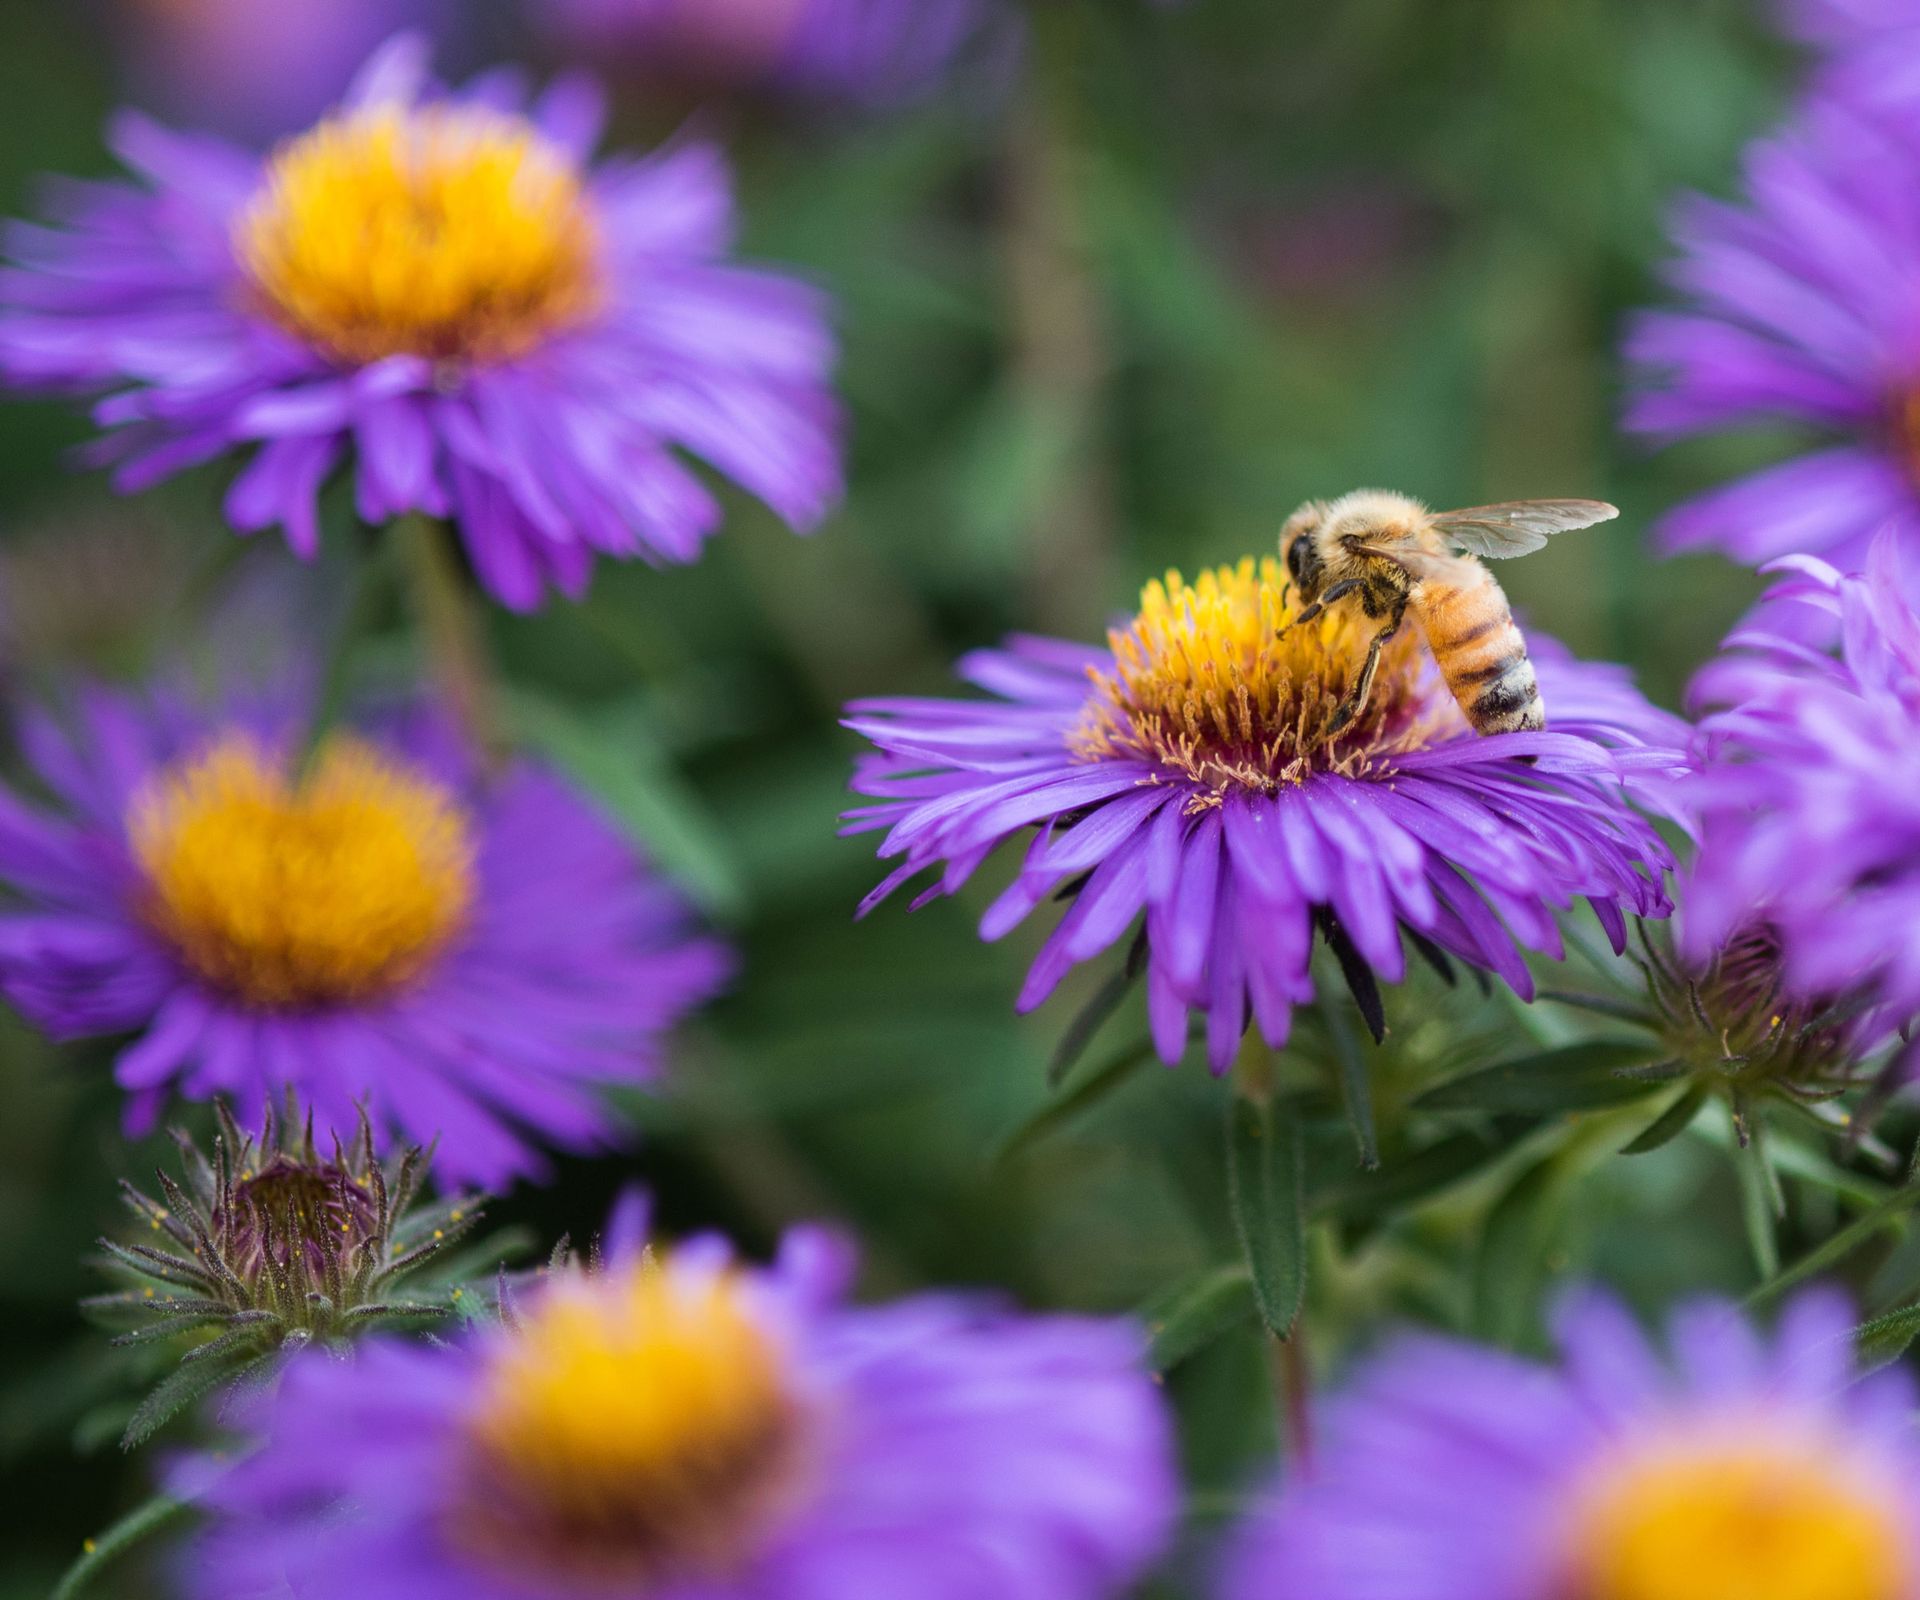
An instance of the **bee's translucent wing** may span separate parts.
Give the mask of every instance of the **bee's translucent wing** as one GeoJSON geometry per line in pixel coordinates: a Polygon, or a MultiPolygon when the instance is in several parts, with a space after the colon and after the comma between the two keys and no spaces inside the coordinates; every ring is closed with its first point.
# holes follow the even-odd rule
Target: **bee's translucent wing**
{"type": "Polygon", "coordinates": [[[1455,558],[1435,555],[1408,544],[1383,546],[1355,543],[1350,547],[1355,554],[1375,558],[1394,563],[1416,578],[1425,579],[1445,576],[1455,562],[1455,558]]]}
{"type": "Polygon", "coordinates": [[[1432,524],[1454,547],[1471,554],[1494,558],[1511,558],[1538,550],[1553,534],[1605,522],[1618,516],[1618,508],[1603,502],[1581,499],[1550,499],[1497,503],[1438,513],[1431,518],[1432,524]]]}

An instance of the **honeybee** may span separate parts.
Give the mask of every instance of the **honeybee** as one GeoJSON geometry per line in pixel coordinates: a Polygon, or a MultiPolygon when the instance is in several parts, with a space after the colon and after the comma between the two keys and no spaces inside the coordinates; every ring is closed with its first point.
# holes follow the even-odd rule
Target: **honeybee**
{"type": "Polygon", "coordinates": [[[1382,651],[1411,611],[1446,682],[1469,723],[1480,734],[1544,729],[1546,715],[1524,641],[1498,582],[1477,557],[1511,558],[1538,550],[1553,534],[1608,521],[1619,514],[1613,505],[1585,499],[1513,501],[1434,513],[1411,497],[1380,490],[1358,490],[1331,502],[1308,502],[1284,523],[1279,543],[1291,578],[1306,606],[1295,621],[1308,623],[1326,607],[1356,593],[1366,615],[1384,623],[1373,637],[1360,672],[1327,729],[1337,733],[1366,707],[1382,651]]]}

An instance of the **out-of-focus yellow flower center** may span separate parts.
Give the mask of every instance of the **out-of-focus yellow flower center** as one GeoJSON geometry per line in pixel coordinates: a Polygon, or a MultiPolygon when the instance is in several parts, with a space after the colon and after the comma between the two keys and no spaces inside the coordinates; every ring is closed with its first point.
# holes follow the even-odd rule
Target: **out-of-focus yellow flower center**
{"type": "Polygon", "coordinates": [[[790,1386],[785,1357],[736,1275],[694,1271],[651,1259],[609,1275],[558,1280],[530,1314],[523,1313],[495,1356],[470,1424],[473,1483],[452,1527],[457,1540],[494,1560],[533,1574],[632,1584],[679,1573],[718,1574],[750,1552],[753,1538],[793,1492],[805,1445],[802,1413],[790,1386]]]}
{"type": "Polygon", "coordinates": [[[1146,585],[1133,624],[1108,634],[1116,670],[1091,673],[1096,690],[1070,741],[1079,760],[1146,759],[1200,786],[1203,805],[1233,786],[1270,792],[1320,771],[1362,772],[1384,755],[1417,745],[1458,720],[1445,693],[1433,695],[1422,681],[1422,655],[1415,631],[1409,626],[1383,650],[1366,709],[1336,734],[1328,726],[1361,670],[1370,640],[1383,624],[1350,604],[1331,607],[1310,624],[1298,625],[1296,597],[1276,559],[1247,560],[1203,573],[1190,585],[1176,571],[1146,585]]]}
{"type": "Polygon", "coordinates": [[[285,1007],[369,999],[390,993],[415,978],[464,925],[474,897],[473,848],[468,820],[447,788],[351,737],[330,736],[299,780],[250,736],[235,733],[163,773],[137,797],[129,815],[129,836],[145,880],[144,913],[190,966],[212,984],[258,1007],[285,1007]]]}
{"type": "Polygon", "coordinates": [[[272,160],[266,185],[237,222],[236,249],[266,310],[286,327],[343,362],[364,363],[399,354],[475,362],[517,356],[594,311],[601,299],[597,233],[575,164],[523,118],[476,107],[441,104],[411,109],[382,107],[328,120],[283,147],[272,160]]]}
{"type": "Polygon", "coordinates": [[[1890,1492],[1858,1466],[1837,1459],[1831,1442],[1814,1435],[1791,1434],[1776,1438],[1714,1435],[1710,1429],[1703,1437],[1671,1440],[1608,1465],[1580,1506],[1565,1592],[1568,1600],[1912,1600],[1915,1582],[1911,1538],[1890,1492]]]}

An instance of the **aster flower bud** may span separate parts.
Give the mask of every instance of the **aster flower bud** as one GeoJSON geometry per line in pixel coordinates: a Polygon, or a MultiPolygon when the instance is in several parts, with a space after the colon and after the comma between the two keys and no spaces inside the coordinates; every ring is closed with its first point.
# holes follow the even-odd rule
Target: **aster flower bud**
{"type": "Polygon", "coordinates": [[[397,1294],[402,1281],[434,1262],[481,1218],[477,1195],[423,1204],[419,1190],[430,1158],[419,1146],[409,1146],[384,1163],[376,1156],[372,1125],[363,1111],[350,1143],[320,1141],[290,1094],[282,1118],[267,1114],[258,1137],[242,1132],[226,1102],[217,1103],[218,1130],[209,1155],[176,1128],[185,1183],[159,1171],[160,1201],[122,1180],[123,1196],[132,1211],[160,1241],[101,1239],[110,1271],[131,1276],[131,1287],[82,1302],[100,1320],[136,1324],[113,1342],[121,1346],[192,1340],[174,1371],[144,1400],[127,1427],[122,1446],[138,1444],[184,1405],[223,1384],[257,1374],[278,1355],[315,1343],[337,1347],[376,1329],[431,1323],[452,1313],[453,1297],[425,1299],[397,1294]]]}
{"type": "Polygon", "coordinates": [[[1781,932],[1757,912],[1739,924],[1718,944],[1700,951],[1642,922],[1638,950],[1630,957],[1644,979],[1645,990],[1630,995],[1553,991],[1546,997],[1632,1023],[1659,1042],[1648,1051],[1652,1065],[1623,1069],[1628,1076],[1685,1084],[1663,1113],[1626,1148],[1632,1153],[1648,1152],[1684,1132],[1702,1106],[1716,1095],[1726,1101],[1741,1145],[1751,1141],[1759,1109],[1769,1100],[1794,1104],[1839,1131],[1859,1126],[1883,1100],[1885,1047],[1894,1035],[1895,1019],[1869,994],[1850,990],[1829,994],[1797,994],[1788,983],[1781,932]],[[1869,1092],[1849,1111],[1828,1104],[1860,1088],[1869,1092]]]}
{"type": "Polygon", "coordinates": [[[1749,1094],[1777,1094],[1808,1105],[1833,1099],[1865,1080],[1862,1063],[1874,1045],[1872,1021],[1858,1002],[1847,996],[1796,998],[1784,991],[1780,936],[1771,925],[1759,920],[1741,927],[1703,962],[1682,959],[1666,942],[1647,938],[1645,967],[1659,1030],[1680,1063],[1697,1075],[1716,1074],[1749,1094]]]}

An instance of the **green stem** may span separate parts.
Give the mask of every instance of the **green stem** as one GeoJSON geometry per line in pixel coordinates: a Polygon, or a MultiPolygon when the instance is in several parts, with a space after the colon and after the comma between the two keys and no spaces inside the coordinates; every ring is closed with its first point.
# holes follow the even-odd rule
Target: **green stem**
{"type": "MultiPolygon", "coordinates": [[[[1282,1333],[1277,1322],[1269,1324],[1267,1350],[1277,1428],[1289,1463],[1299,1467],[1310,1461],[1312,1453],[1311,1392],[1303,1284],[1305,1238],[1304,1217],[1299,1211],[1297,1159],[1288,1163],[1287,1181],[1295,1187],[1293,1215],[1287,1219],[1293,1236],[1285,1241],[1294,1269],[1291,1315],[1282,1333]]],[[[1292,1137],[1298,1158],[1297,1132],[1276,1130],[1272,1120],[1283,1112],[1274,1103],[1277,1065],[1273,1051],[1251,1030],[1243,1041],[1234,1065],[1234,1094],[1256,1108],[1267,1125],[1267,1138],[1292,1137]]],[[[1257,1251],[1249,1247],[1249,1266],[1254,1271],[1256,1299],[1259,1295],[1257,1251]]],[[[1244,1231],[1249,1219],[1242,1215],[1243,1243],[1248,1242],[1244,1231]]]]}
{"type": "Polygon", "coordinates": [[[1013,381],[1026,426],[1046,441],[1045,479],[1030,513],[1031,525],[1047,529],[1047,538],[1033,542],[1025,578],[1035,619],[1069,632],[1094,622],[1111,584],[1117,517],[1106,413],[1113,361],[1087,211],[1090,160],[1078,81],[1084,70],[1089,18],[1077,4],[1035,7],[1028,83],[1007,122],[1004,258],[1013,381]]]}
{"type": "Polygon", "coordinates": [[[502,756],[506,746],[485,632],[485,620],[459,558],[451,527],[435,519],[413,513],[396,524],[391,535],[403,543],[413,603],[431,674],[459,728],[473,748],[490,763],[502,756]]]}
{"type": "Polygon", "coordinates": [[[376,584],[371,579],[372,558],[362,543],[355,541],[345,559],[345,570],[339,614],[330,637],[301,754],[300,771],[308,771],[328,734],[338,722],[346,703],[354,648],[369,624],[374,610],[376,584]]]}
{"type": "Polygon", "coordinates": [[[1269,1333],[1267,1341],[1269,1364],[1275,1398],[1277,1422],[1290,1474],[1297,1474],[1310,1468],[1314,1451],[1311,1397],[1311,1378],[1304,1313],[1286,1341],[1269,1333]]]}
{"type": "Polygon", "coordinates": [[[81,1592],[102,1569],[132,1548],[168,1528],[185,1516],[192,1508],[189,1502],[162,1494],[147,1501],[95,1538],[86,1541],[81,1557],[68,1569],[52,1592],[50,1600],[70,1600],[81,1592]]]}
{"type": "Polygon", "coordinates": [[[1272,1101],[1275,1085],[1275,1063],[1273,1053],[1255,1031],[1249,1030],[1239,1048],[1233,1068],[1233,1088],[1235,1093],[1257,1105],[1266,1106],[1272,1101]]]}

